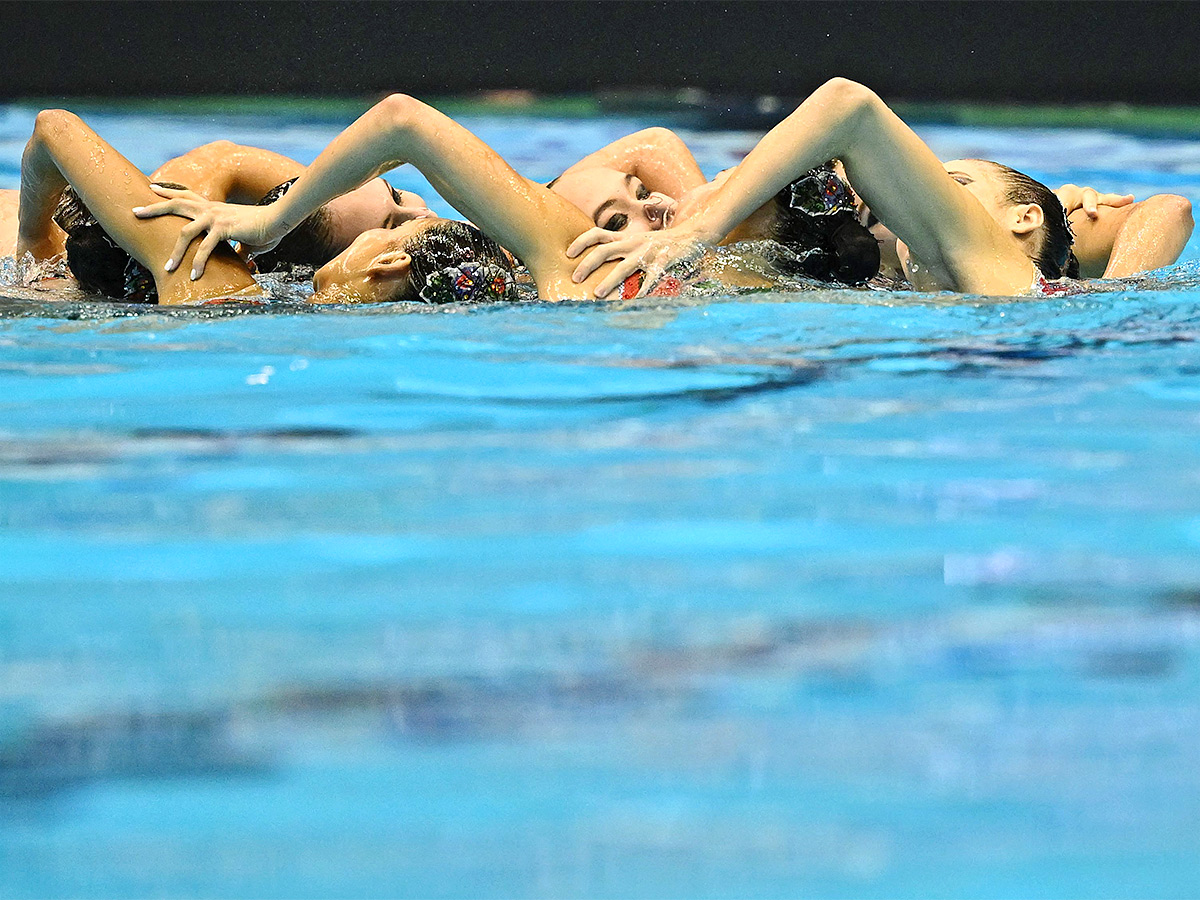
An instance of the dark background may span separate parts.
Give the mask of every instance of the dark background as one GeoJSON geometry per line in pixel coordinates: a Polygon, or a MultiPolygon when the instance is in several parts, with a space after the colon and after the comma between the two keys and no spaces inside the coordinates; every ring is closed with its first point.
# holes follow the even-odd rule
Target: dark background
{"type": "Polygon", "coordinates": [[[856,78],[890,98],[925,100],[1006,100],[1044,103],[1114,101],[1147,104],[1200,103],[1200,5],[1187,2],[734,2],[465,2],[110,2],[0,2],[0,40],[5,45],[0,95],[9,98],[160,96],[203,94],[375,95],[394,90],[430,95],[494,88],[528,88],[548,93],[612,88],[692,87],[728,93],[802,95],[835,73],[856,78]]]}

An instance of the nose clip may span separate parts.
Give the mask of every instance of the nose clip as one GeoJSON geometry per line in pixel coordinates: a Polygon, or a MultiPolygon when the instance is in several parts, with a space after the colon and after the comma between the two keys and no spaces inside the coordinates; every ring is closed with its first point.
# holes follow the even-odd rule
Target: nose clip
{"type": "Polygon", "coordinates": [[[657,228],[667,228],[667,218],[670,207],[667,196],[655,191],[647,200],[644,208],[648,221],[657,228]]]}

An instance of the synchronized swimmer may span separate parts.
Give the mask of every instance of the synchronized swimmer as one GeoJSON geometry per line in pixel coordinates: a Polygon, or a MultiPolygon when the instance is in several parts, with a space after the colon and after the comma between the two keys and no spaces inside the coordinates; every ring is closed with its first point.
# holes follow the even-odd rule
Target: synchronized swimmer
{"type": "Polygon", "coordinates": [[[258,294],[250,265],[228,245],[233,240],[265,266],[295,261],[315,266],[313,302],[470,301],[513,298],[514,256],[527,269],[544,301],[647,293],[681,281],[668,274],[697,261],[708,279],[734,287],[759,285],[742,273],[721,268],[708,251],[719,244],[763,238],[796,251],[778,258],[805,261],[800,273],[853,285],[890,268],[916,289],[1010,296],[1051,290],[1063,276],[1121,275],[1174,263],[1192,231],[1191,207],[1184,198],[1163,194],[1140,202],[1066,184],[1057,194],[1027,176],[994,162],[963,159],[944,164],[872,91],[851,81],[833,78],[763,137],[739,165],[708,182],[680,139],[664,128],[640,132],[588,156],[546,187],[521,176],[478,137],[440,112],[406,95],[394,94],[375,105],[333,140],[308,168],[268,152],[218,141],[164,165],[149,179],[72,113],[54,109],[40,113],[24,156],[13,252],[44,260],[71,251],[72,238],[60,226],[64,190],[71,187],[84,209],[80,216],[143,268],[149,295],[162,304],[185,304],[258,294]],[[413,164],[468,222],[436,218],[416,195],[398,195],[378,176],[403,163],[413,164]]]}

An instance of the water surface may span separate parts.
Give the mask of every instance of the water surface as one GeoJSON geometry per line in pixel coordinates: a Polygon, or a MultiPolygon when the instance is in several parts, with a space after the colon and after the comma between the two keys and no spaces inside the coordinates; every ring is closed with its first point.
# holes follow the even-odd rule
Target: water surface
{"type": "MultiPolygon", "coordinates": [[[[649,301],[452,308],[149,310],[6,287],[0,305],[0,895],[11,896],[1165,897],[1194,895],[1200,874],[1200,351],[1200,257],[1194,240],[1173,270],[1048,301],[835,291],[649,301]]],[[[922,128],[941,157],[993,156],[1048,181],[1200,197],[1200,149],[1192,142],[1099,133],[922,128]]],[[[311,159],[344,121],[193,116],[95,115],[94,127],[143,168],[220,136],[311,159]]],[[[578,121],[478,117],[467,122],[531,177],[548,178],[591,149],[650,120],[578,121]]],[[[0,110],[0,186],[14,187],[31,110],[0,110]]],[[[707,172],[736,162],[754,134],[689,132],[707,172]]],[[[422,191],[417,174],[399,170],[393,184],[422,191]]]]}

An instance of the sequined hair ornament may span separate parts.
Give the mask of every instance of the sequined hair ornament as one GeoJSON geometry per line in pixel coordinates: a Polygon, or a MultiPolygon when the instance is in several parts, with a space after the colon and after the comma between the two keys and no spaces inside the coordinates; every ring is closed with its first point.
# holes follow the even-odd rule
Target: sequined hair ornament
{"type": "Polygon", "coordinates": [[[495,264],[468,261],[444,268],[428,276],[425,286],[419,291],[419,298],[430,304],[486,302],[511,299],[514,289],[514,281],[511,273],[495,264]]]}
{"type": "Polygon", "coordinates": [[[828,163],[811,170],[789,185],[790,193],[787,205],[814,215],[829,215],[843,210],[855,211],[856,203],[853,192],[828,163]]]}

